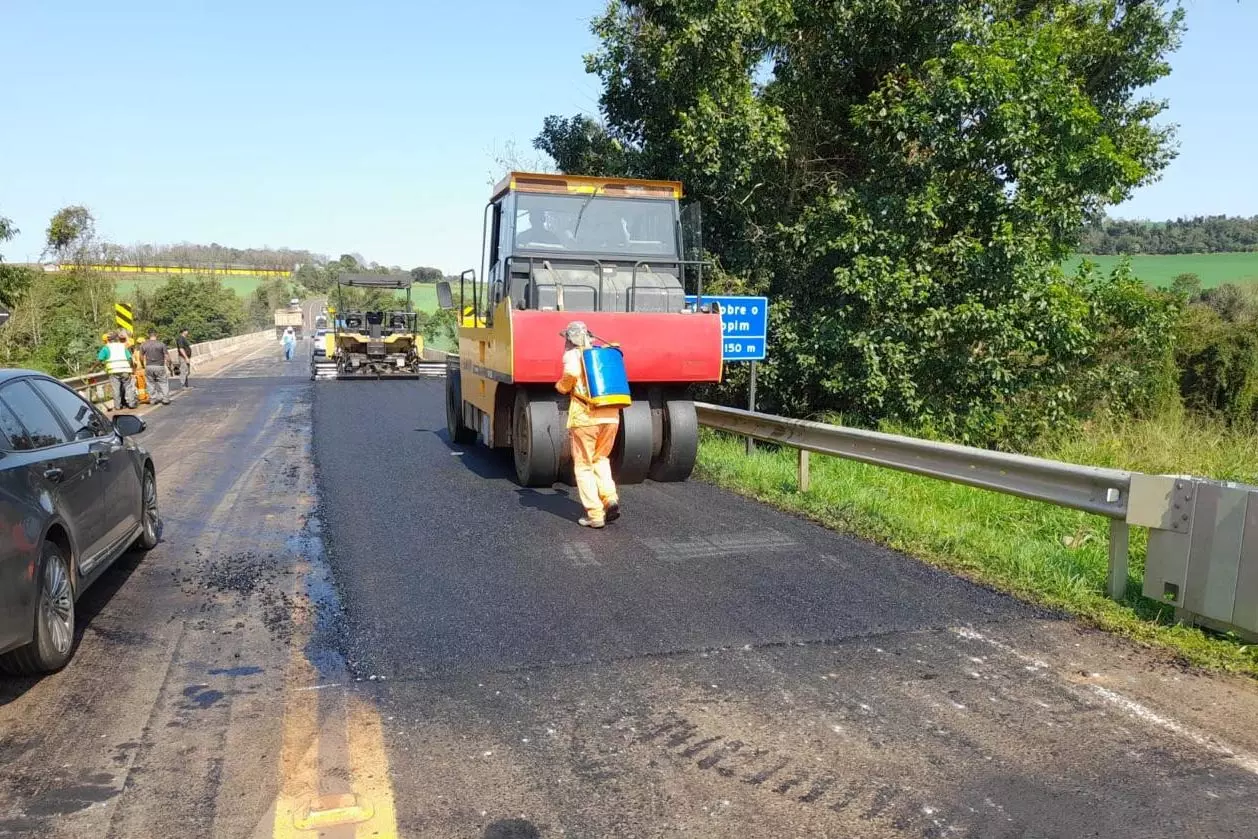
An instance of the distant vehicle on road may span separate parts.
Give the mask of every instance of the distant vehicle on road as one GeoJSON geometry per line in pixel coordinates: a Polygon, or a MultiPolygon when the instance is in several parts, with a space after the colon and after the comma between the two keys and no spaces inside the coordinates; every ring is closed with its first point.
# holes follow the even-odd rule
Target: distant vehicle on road
{"type": "Polygon", "coordinates": [[[304,315],[300,308],[295,309],[288,308],[275,310],[274,319],[277,339],[281,338],[287,328],[292,328],[297,338],[301,339],[304,322],[304,315]]]}
{"type": "Polygon", "coordinates": [[[316,357],[326,357],[328,346],[327,336],[333,331],[325,327],[316,328],[312,346],[312,355],[316,357]]]}
{"type": "Polygon", "coordinates": [[[0,670],[20,676],[54,671],[64,666],[72,656],[75,634],[75,601],[115,560],[133,546],[145,551],[157,545],[163,529],[158,507],[155,467],[147,451],[130,438],[146,429],[141,418],[122,414],[112,421],[58,380],[30,370],[0,369],[0,670]]]}

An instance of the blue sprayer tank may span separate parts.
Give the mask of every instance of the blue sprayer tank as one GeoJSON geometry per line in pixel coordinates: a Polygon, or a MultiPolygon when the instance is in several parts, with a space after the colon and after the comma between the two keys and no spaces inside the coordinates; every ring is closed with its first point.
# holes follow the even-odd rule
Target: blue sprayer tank
{"type": "Polygon", "coordinates": [[[589,391],[590,403],[597,407],[626,406],[631,403],[630,391],[626,373],[623,354],[618,346],[599,346],[586,349],[582,352],[582,359],[589,391]]]}

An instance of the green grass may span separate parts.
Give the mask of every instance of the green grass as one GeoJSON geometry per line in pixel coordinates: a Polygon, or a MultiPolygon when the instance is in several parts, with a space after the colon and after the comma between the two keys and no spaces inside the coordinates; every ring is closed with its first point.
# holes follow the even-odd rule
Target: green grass
{"type": "MultiPolygon", "coordinates": [[[[1147,534],[1133,527],[1127,596],[1120,604],[1106,598],[1108,521],[1104,519],[1048,505],[835,458],[811,455],[811,491],[797,493],[796,451],[761,447],[749,458],[742,440],[705,430],[697,474],[704,479],[809,518],[834,529],[849,532],[913,555],[931,564],[1034,603],[1066,611],[1095,626],[1169,652],[1192,664],[1258,677],[1258,647],[1174,623],[1172,609],[1140,595],[1147,534]]],[[[1124,428],[1100,427],[1030,453],[1073,462],[1159,473],[1186,473],[1258,483],[1258,437],[1172,416],[1157,422],[1135,423],[1124,428]]]]}
{"type": "MultiPolygon", "coordinates": [[[[1133,274],[1149,286],[1167,287],[1176,275],[1184,273],[1195,273],[1200,277],[1203,288],[1212,288],[1225,283],[1241,283],[1258,282],[1258,252],[1237,252],[1229,253],[1166,255],[1135,255],[1131,257],[1133,274]]],[[[1108,272],[1118,264],[1122,257],[1114,255],[1087,255],[1086,258],[1108,272]]],[[[1066,268],[1070,271],[1075,270],[1083,257],[1077,256],[1067,263],[1066,268]]]]}
{"type": "MultiPolygon", "coordinates": [[[[436,285],[431,283],[417,283],[412,286],[412,305],[414,310],[420,312],[433,312],[437,310],[436,285]]],[[[457,287],[455,293],[457,297],[457,287]]]]}
{"type": "MultiPolygon", "coordinates": [[[[116,285],[120,294],[128,294],[137,288],[150,292],[165,284],[173,276],[184,276],[190,279],[202,275],[179,275],[150,274],[142,276],[123,275],[118,278],[116,285]]],[[[267,279],[258,275],[217,276],[224,288],[232,290],[243,299],[251,295],[267,279]]]]}

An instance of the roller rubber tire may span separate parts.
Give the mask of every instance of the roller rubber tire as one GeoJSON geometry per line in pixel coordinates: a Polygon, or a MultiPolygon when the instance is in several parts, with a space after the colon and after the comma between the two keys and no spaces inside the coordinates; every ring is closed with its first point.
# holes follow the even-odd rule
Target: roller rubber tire
{"type": "Polygon", "coordinates": [[[451,441],[457,444],[464,445],[472,443],[475,438],[474,431],[463,424],[461,397],[461,375],[447,375],[446,384],[446,412],[447,432],[451,441]]]}
{"type": "Polygon", "coordinates": [[[518,482],[524,487],[551,487],[558,478],[561,458],[561,446],[565,443],[566,432],[558,406],[553,399],[535,396],[522,387],[516,391],[512,417],[513,458],[518,482]]]}
{"type": "Polygon", "coordinates": [[[36,606],[33,638],[30,643],[0,656],[0,671],[19,676],[32,676],[54,672],[65,666],[73,655],[75,627],[75,603],[69,563],[55,544],[48,542],[43,545],[37,579],[36,606]],[[54,628],[53,621],[59,622],[62,626],[54,628]],[[53,597],[46,596],[51,589],[53,597]]]}
{"type": "Polygon", "coordinates": [[[613,475],[617,484],[629,485],[642,483],[648,476],[652,462],[653,431],[651,410],[649,401],[635,397],[632,403],[621,411],[620,425],[611,458],[613,475]]]}
{"type": "Polygon", "coordinates": [[[663,440],[659,455],[653,461],[650,471],[651,479],[658,482],[679,482],[687,480],[692,473],[697,457],[699,428],[693,401],[686,399],[671,399],[664,402],[663,440]]]}

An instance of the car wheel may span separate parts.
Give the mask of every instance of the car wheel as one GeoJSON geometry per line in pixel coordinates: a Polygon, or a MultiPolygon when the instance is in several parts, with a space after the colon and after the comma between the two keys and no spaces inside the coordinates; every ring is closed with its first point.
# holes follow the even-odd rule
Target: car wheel
{"type": "Polygon", "coordinates": [[[151,469],[145,469],[142,487],[142,507],[141,514],[142,532],[137,541],[137,546],[143,550],[149,550],[157,546],[161,538],[163,526],[159,511],[155,475],[151,469]]]}
{"type": "Polygon", "coordinates": [[[75,630],[75,600],[68,562],[55,544],[48,542],[43,545],[36,596],[35,633],[31,642],[0,657],[0,668],[15,675],[36,675],[53,672],[63,667],[69,660],[73,651],[75,630]]]}

